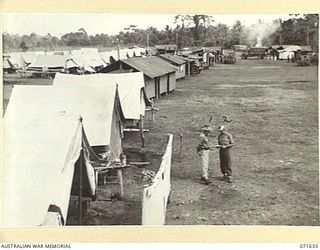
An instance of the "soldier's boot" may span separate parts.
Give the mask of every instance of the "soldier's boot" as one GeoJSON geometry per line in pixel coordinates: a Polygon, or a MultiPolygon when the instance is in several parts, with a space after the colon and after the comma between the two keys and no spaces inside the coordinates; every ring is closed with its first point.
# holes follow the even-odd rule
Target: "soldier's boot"
{"type": "Polygon", "coordinates": [[[202,181],[206,181],[207,179],[205,177],[201,177],[200,181],[201,180],[202,181]]]}
{"type": "Polygon", "coordinates": [[[207,185],[211,183],[211,182],[208,178],[202,177],[201,176],[201,181],[205,182],[203,183],[207,185]]]}
{"type": "Polygon", "coordinates": [[[223,180],[227,180],[228,177],[226,173],[225,172],[222,178],[223,180]]]}
{"type": "Polygon", "coordinates": [[[206,185],[209,185],[211,182],[208,178],[205,182],[206,185]]]}

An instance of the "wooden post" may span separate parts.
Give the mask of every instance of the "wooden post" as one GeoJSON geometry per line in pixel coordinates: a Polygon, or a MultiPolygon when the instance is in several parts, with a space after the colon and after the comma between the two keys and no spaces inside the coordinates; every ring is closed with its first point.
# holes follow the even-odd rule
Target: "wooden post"
{"type": "Polygon", "coordinates": [[[120,196],[122,199],[124,195],[123,182],[122,169],[118,169],[117,171],[118,179],[120,190],[120,196]]]}
{"type": "Polygon", "coordinates": [[[121,62],[119,64],[119,68],[120,72],[123,72],[123,68],[122,61],[118,61],[121,62]]]}
{"type": "Polygon", "coordinates": [[[142,145],[141,147],[143,148],[145,144],[145,138],[143,130],[144,125],[143,122],[143,117],[140,113],[140,127],[141,139],[142,145]]]}
{"type": "Polygon", "coordinates": [[[97,188],[99,184],[98,182],[98,177],[99,179],[98,175],[99,177],[99,172],[98,171],[94,171],[95,173],[95,183],[97,188]]]}
{"type": "Polygon", "coordinates": [[[154,100],[152,100],[151,106],[152,104],[151,111],[151,118],[153,122],[155,117],[154,114],[154,100]]]}
{"type": "Polygon", "coordinates": [[[182,148],[183,134],[181,133],[178,134],[180,138],[180,146],[179,157],[179,161],[181,161],[182,148]]]}

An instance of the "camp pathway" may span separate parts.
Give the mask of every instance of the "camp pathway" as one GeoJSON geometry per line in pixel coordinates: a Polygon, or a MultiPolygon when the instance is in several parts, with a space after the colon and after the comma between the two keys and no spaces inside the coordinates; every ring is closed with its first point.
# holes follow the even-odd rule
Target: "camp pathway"
{"type": "Polygon", "coordinates": [[[318,206],[318,139],[316,135],[317,127],[317,66],[301,67],[282,61],[252,60],[241,60],[238,64],[232,65],[219,64],[199,74],[177,82],[177,89],[171,94],[163,97],[155,103],[160,110],[156,116],[156,120],[152,122],[147,114],[145,125],[152,131],[147,135],[146,147],[150,150],[157,149],[167,133],[174,134],[172,173],[171,185],[172,183],[171,201],[167,209],[167,224],[193,225],[197,224],[224,225],[228,224],[237,225],[319,225],[318,206]],[[219,166],[218,150],[214,149],[210,154],[210,171],[212,182],[209,186],[200,183],[200,161],[196,152],[200,129],[213,116],[211,124],[214,130],[210,137],[212,146],[216,144],[218,133],[216,129],[221,123],[223,114],[234,121],[227,129],[234,135],[235,145],[231,150],[233,163],[234,180],[232,184],[222,181],[219,166]],[[183,147],[181,160],[179,160],[179,133],[183,134],[183,147]]]}

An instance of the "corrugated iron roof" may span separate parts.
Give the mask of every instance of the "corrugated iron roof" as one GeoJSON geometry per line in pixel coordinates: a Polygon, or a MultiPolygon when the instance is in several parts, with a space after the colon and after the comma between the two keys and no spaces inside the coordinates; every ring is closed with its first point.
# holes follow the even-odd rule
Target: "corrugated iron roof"
{"type": "Polygon", "coordinates": [[[190,58],[184,57],[183,60],[185,60],[187,63],[187,61],[190,62],[194,62],[195,60],[195,58],[190,58]]]}
{"type": "Polygon", "coordinates": [[[169,63],[166,62],[162,59],[158,58],[154,56],[150,56],[152,57],[138,58],[140,57],[127,59],[121,61],[136,69],[142,72],[150,78],[153,79],[153,78],[165,75],[169,73],[175,72],[175,70],[174,66],[169,63]]]}
{"type": "Polygon", "coordinates": [[[164,58],[168,60],[169,60],[169,61],[179,65],[185,64],[185,62],[182,57],[176,55],[166,54],[162,54],[158,56],[162,57],[160,58],[164,58]]]}
{"type": "Polygon", "coordinates": [[[154,56],[152,57],[147,57],[147,59],[149,58],[150,60],[148,61],[158,67],[162,67],[165,70],[170,70],[171,68],[171,72],[179,70],[178,69],[178,67],[174,65],[173,65],[169,62],[164,59],[154,56]]]}

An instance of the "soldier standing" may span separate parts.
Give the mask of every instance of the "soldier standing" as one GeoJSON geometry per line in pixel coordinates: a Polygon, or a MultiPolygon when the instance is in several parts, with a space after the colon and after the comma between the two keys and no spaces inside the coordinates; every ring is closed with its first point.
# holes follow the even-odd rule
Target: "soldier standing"
{"type": "Polygon", "coordinates": [[[219,157],[220,155],[220,166],[223,177],[226,180],[230,183],[232,182],[231,179],[232,174],[231,163],[231,155],[230,150],[233,145],[234,144],[233,139],[231,134],[225,131],[225,127],[220,125],[219,129],[220,133],[218,137],[218,143],[217,148],[220,148],[219,157]]]}
{"type": "Polygon", "coordinates": [[[204,125],[202,128],[202,132],[200,134],[200,140],[197,149],[197,151],[200,157],[201,163],[201,170],[202,174],[201,181],[202,181],[207,185],[211,183],[211,182],[209,179],[208,169],[209,165],[209,154],[210,150],[209,143],[209,136],[208,138],[209,132],[212,132],[212,128],[208,125],[204,125]]]}

